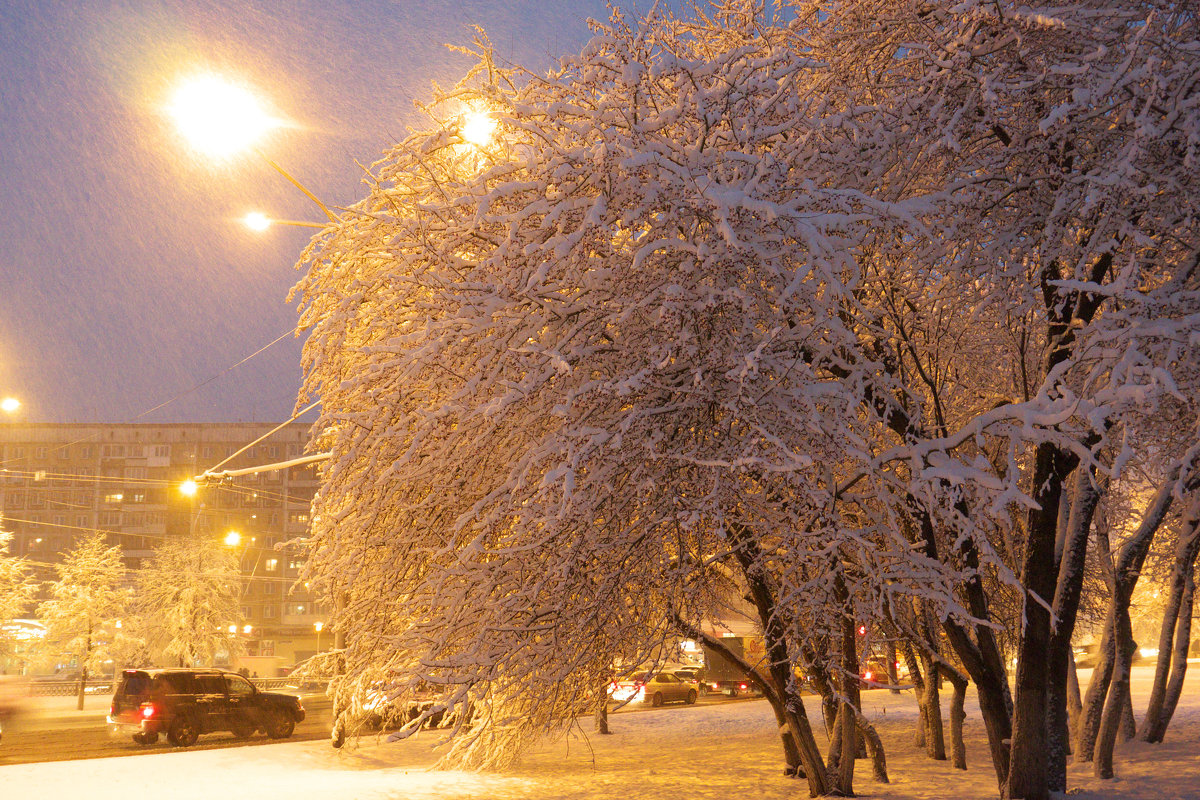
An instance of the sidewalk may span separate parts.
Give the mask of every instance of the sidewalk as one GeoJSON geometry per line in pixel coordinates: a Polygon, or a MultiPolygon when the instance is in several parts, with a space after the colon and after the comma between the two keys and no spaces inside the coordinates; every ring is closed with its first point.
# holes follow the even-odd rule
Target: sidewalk
{"type": "Polygon", "coordinates": [[[51,722],[56,726],[67,725],[92,726],[103,725],[113,699],[110,693],[85,695],[84,707],[83,711],[77,710],[78,700],[76,696],[31,697],[27,699],[24,710],[30,721],[51,722]]]}

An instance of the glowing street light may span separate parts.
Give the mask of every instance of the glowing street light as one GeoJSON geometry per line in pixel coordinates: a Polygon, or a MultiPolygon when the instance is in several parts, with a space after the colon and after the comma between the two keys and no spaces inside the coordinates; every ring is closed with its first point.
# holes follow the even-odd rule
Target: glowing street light
{"type": "Polygon", "coordinates": [[[182,482],[179,489],[182,494],[189,497],[195,496],[198,490],[198,484],[193,480],[189,479],[182,482]]]}
{"type": "Polygon", "coordinates": [[[248,212],[243,219],[243,223],[249,228],[257,232],[262,232],[267,230],[271,225],[276,224],[300,227],[305,227],[323,229],[325,225],[310,222],[280,219],[269,217],[261,212],[248,212]]]}
{"type": "Polygon", "coordinates": [[[9,396],[0,401],[0,410],[6,413],[11,414],[15,413],[21,407],[21,403],[16,397],[9,396]]]}
{"type": "Polygon", "coordinates": [[[337,219],[324,203],[294,177],[255,146],[266,133],[284,123],[266,113],[258,99],[246,89],[226,79],[212,75],[201,75],[187,80],[176,89],[169,110],[180,132],[194,148],[213,157],[226,158],[245,150],[251,150],[313,201],[331,221],[337,219]]]}
{"type": "Polygon", "coordinates": [[[497,127],[497,122],[489,114],[482,112],[472,112],[465,117],[461,130],[461,134],[465,140],[479,147],[484,147],[491,142],[497,127]]]}
{"type": "Polygon", "coordinates": [[[228,532],[224,538],[224,544],[231,547],[235,547],[240,544],[242,538],[240,532],[232,530],[228,532]]]}
{"type": "Polygon", "coordinates": [[[200,75],[187,80],[176,89],[168,109],[178,128],[193,148],[210,156],[224,158],[250,147],[272,129],[280,125],[280,121],[267,114],[258,99],[248,90],[216,75],[200,75]]]}
{"type": "Polygon", "coordinates": [[[320,644],[321,640],[321,633],[324,626],[324,622],[318,621],[314,623],[314,627],[316,634],[317,642],[316,649],[318,653],[321,652],[321,648],[320,644]]]}

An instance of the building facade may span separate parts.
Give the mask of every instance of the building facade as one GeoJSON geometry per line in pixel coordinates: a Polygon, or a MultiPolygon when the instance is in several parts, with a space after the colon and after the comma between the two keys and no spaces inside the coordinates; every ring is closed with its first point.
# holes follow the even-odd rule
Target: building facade
{"type": "Polygon", "coordinates": [[[328,613],[298,579],[306,553],[299,540],[306,534],[312,498],[319,484],[318,471],[312,464],[245,475],[219,485],[202,486],[192,497],[179,491],[183,482],[220,464],[227,470],[284,462],[303,455],[310,427],[292,422],[272,433],[275,423],[110,424],[53,424],[17,423],[0,425],[0,512],[4,529],[13,533],[10,553],[28,558],[40,579],[53,580],[53,566],[80,536],[99,530],[122,551],[130,582],[158,542],[166,538],[191,535],[219,538],[238,553],[242,577],[241,618],[229,622],[245,640],[245,664],[264,676],[332,646],[332,634],[324,628],[328,613]]]}

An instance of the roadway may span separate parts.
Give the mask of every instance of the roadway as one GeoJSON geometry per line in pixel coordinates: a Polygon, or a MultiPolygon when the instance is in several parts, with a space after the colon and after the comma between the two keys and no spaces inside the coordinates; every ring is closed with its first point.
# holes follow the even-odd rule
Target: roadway
{"type": "MultiPolygon", "coordinates": [[[[169,745],[164,736],[155,745],[139,745],[126,736],[116,738],[110,737],[105,720],[111,697],[107,695],[88,695],[83,712],[76,710],[76,698],[32,698],[24,713],[5,724],[0,744],[0,765],[128,756],[177,750],[169,745]]],[[[205,734],[188,750],[270,745],[285,741],[326,740],[330,738],[331,720],[331,701],[322,694],[305,693],[300,696],[307,715],[288,740],[271,740],[260,732],[247,739],[238,739],[226,732],[205,734]]],[[[618,714],[637,712],[668,712],[672,709],[688,707],[681,704],[668,704],[659,709],[640,703],[631,703],[611,713],[618,714]]],[[[734,699],[718,695],[700,697],[698,704],[737,702],[754,698],[745,696],[734,699]]]]}

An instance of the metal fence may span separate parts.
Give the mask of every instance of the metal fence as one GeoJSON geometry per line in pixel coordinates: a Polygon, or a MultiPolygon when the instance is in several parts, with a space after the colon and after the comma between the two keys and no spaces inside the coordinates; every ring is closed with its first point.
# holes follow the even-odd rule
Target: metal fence
{"type": "MultiPolygon", "coordinates": [[[[47,697],[60,696],[74,696],[78,694],[79,681],[60,681],[34,680],[27,683],[29,696],[47,697]]],[[[282,678],[254,678],[248,679],[260,690],[270,690],[285,689],[311,691],[323,691],[325,687],[323,682],[319,685],[311,681],[299,682],[295,679],[282,678]]],[[[115,684],[111,679],[88,680],[85,684],[85,695],[111,695],[115,684]]]]}

